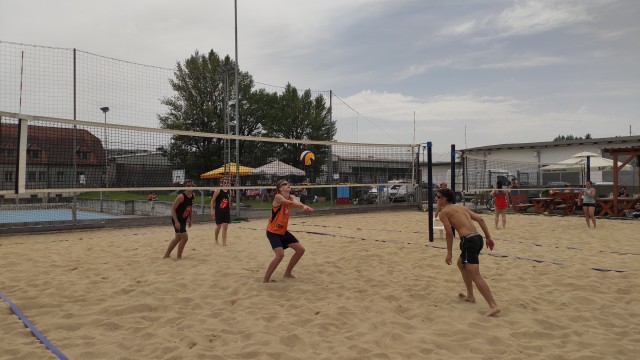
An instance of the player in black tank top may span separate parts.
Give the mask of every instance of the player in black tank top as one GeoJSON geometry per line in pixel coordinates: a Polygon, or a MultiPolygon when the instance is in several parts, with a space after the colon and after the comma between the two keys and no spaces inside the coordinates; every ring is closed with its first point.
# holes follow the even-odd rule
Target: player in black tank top
{"type": "MultiPolygon", "coordinates": [[[[192,208],[195,196],[190,188],[187,188],[183,193],[178,195],[172,206],[172,216],[171,220],[175,232],[175,236],[169,245],[165,253],[164,258],[169,258],[171,253],[176,246],[178,246],[177,255],[177,259],[181,259],[184,248],[188,240],[187,225],[188,220],[188,227],[192,227],[192,208]]],[[[190,180],[185,180],[185,186],[193,186],[190,180]]]]}
{"type": "MultiPolygon", "coordinates": [[[[218,239],[220,233],[222,230],[222,245],[227,246],[227,231],[230,220],[230,207],[231,203],[230,192],[228,189],[221,189],[219,188],[215,190],[211,200],[210,207],[211,216],[215,219],[216,224],[215,235],[215,240],[216,244],[220,244],[218,239]]],[[[229,185],[229,179],[223,178],[220,182],[220,187],[225,187],[229,185]]]]}

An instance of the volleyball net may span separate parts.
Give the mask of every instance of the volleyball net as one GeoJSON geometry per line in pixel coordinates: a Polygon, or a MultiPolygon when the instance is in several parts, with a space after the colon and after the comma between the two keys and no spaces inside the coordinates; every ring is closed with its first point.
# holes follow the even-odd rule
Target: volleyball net
{"type": "Polygon", "coordinates": [[[42,209],[70,207],[61,204],[79,201],[81,210],[124,215],[164,215],[170,208],[163,208],[161,202],[172,202],[178,191],[191,186],[200,197],[198,213],[207,213],[211,194],[223,178],[231,179],[231,190],[240,190],[241,200],[246,203],[265,202],[264,207],[269,207],[275,182],[279,179],[288,179],[297,195],[311,201],[324,200],[332,205],[389,203],[392,195],[403,201],[417,201],[416,195],[390,194],[384,191],[397,183],[406,183],[405,192],[417,183],[419,167],[417,147],[410,144],[370,144],[256,137],[150,128],[0,112],[0,172],[3,176],[0,186],[0,208],[18,210],[28,204],[34,208],[42,203],[42,209]],[[307,149],[315,154],[315,161],[309,167],[300,162],[299,155],[307,149]],[[142,211],[126,208],[126,201],[139,201],[142,211]],[[150,203],[148,197],[152,193],[159,197],[160,202],[150,203]],[[225,149],[228,145],[232,161],[225,161],[225,149]],[[380,196],[372,196],[372,189],[380,189],[380,196]]]}

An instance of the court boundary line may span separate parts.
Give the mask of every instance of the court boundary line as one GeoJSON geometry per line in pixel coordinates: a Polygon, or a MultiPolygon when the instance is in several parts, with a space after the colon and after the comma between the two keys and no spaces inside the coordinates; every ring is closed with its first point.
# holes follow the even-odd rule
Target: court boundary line
{"type": "MultiPolygon", "coordinates": [[[[374,241],[374,242],[416,245],[446,250],[446,247],[433,244],[425,244],[402,240],[394,240],[390,239],[386,240],[364,238],[339,234],[323,233],[298,229],[295,231],[315,235],[326,236],[336,238],[342,238],[354,240],[374,241]]],[[[495,253],[481,253],[481,254],[498,258],[502,258],[513,257],[514,259],[521,260],[531,261],[539,263],[546,263],[558,266],[564,266],[565,263],[553,260],[547,260],[517,255],[511,255],[495,253]]],[[[607,271],[620,273],[628,272],[628,270],[597,267],[590,267],[590,269],[605,272],[607,271]]],[[[262,229],[247,227],[240,227],[244,229],[260,231],[262,229]]],[[[543,245],[533,244],[536,246],[541,246],[543,245]]],[[[411,232],[415,234],[419,232],[411,232]]],[[[575,250],[574,248],[569,250],[575,250]]],[[[321,225],[319,226],[328,227],[321,225]]]]}
{"type": "Polygon", "coordinates": [[[3,301],[9,305],[10,309],[23,323],[30,331],[43,345],[57,356],[61,360],[68,360],[68,358],[58,349],[39,331],[33,325],[26,317],[18,307],[7,297],[0,291],[0,297],[3,301]]]}

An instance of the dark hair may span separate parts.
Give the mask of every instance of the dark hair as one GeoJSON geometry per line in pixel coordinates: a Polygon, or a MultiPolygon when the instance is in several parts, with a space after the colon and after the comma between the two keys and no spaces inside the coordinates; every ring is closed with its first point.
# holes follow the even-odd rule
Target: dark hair
{"type": "Polygon", "coordinates": [[[503,184],[501,180],[498,180],[496,184],[496,185],[498,189],[502,189],[503,188],[503,184]]]}
{"type": "Polygon", "coordinates": [[[449,204],[454,202],[454,194],[452,190],[447,188],[445,189],[441,189],[436,192],[440,193],[440,196],[445,198],[449,204]]]}

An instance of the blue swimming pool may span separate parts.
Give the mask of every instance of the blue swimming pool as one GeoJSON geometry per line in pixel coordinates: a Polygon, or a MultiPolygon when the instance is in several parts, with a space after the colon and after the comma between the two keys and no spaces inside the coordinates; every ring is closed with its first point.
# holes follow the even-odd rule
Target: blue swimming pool
{"type": "MultiPolygon", "coordinates": [[[[0,223],[38,222],[51,221],[57,221],[72,220],[72,213],[71,209],[42,209],[40,210],[0,210],[0,223]]],[[[122,216],[101,213],[82,211],[77,211],[77,220],[84,220],[107,219],[121,218],[122,216]]]]}

